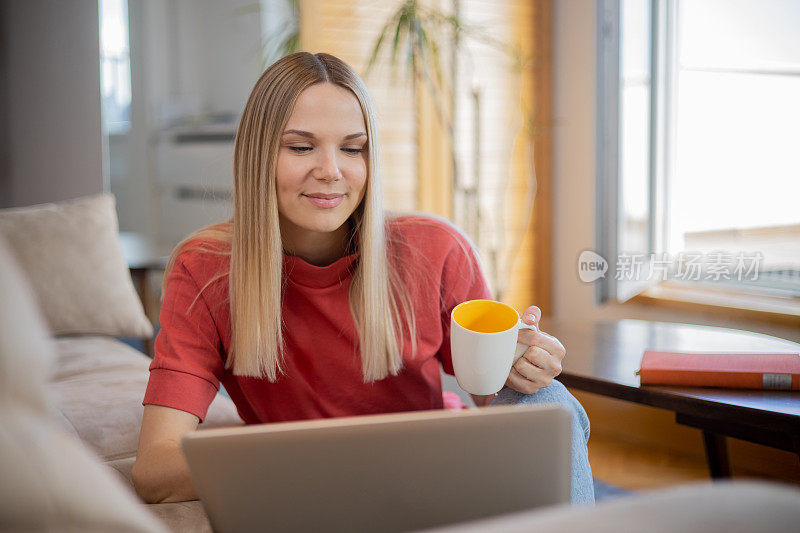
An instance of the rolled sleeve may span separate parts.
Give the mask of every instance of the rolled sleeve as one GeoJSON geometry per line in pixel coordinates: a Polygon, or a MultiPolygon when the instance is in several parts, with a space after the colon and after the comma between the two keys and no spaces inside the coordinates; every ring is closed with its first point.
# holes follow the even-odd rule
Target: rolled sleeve
{"type": "Polygon", "coordinates": [[[142,405],[158,405],[173,408],[193,414],[203,421],[209,406],[219,389],[219,381],[225,367],[221,350],[222,344],[217,326],[198,285],[179,254],[167,279],[160,317],[160,329],[155,341],[155,355],[150,367],[150,375],[142,405]]]}
{"type": "Polygon", "coordinates": [[[190,413],[198,417],[203,422],[209,406],[218,392],[217,388],[211,383],[194,375],[183,372],[160,368],[151,369],[148,385],[142,405],[152,404],[169,407],[190,413]]]}

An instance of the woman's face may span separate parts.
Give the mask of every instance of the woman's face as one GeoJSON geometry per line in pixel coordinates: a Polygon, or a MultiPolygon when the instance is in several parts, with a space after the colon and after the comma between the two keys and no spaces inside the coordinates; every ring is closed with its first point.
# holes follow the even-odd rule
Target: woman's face
{"type": "Polygon", "coordinates": [[[277,195],[282,234],[293,243],[316,242],[325,234],[347,229],[344,224],[360,203],[364,195],[367,173],[367,139],[365,122],[358,100],[350,91],[330,83],[320,83],[309,87],[300,94],[283,133],[277,159],[277,195]]]}

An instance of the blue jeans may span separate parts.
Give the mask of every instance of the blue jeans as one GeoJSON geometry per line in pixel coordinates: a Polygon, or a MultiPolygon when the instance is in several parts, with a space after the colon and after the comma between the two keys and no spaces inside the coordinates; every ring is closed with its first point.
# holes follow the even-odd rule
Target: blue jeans
{"type": "Polygon", "coordinates": [[[571,461],[571,500],[573,504],[594,504],[593,478],[589,462],[587,445],[590,433],[590,424],[585,411],[576,398],[560,382],[553,380],[549,386],[529,395],[523,394],[507,387],[502,389],[490,405],[556,404],[569,410],[572,414],[571,461]]]}

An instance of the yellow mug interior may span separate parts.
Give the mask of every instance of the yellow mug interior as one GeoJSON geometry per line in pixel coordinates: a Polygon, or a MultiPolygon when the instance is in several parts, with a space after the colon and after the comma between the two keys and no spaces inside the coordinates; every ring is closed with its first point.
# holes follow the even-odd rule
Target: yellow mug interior
{"type": "Polygon", "coordinates": [[[518,323],[519,317],[516,310],[506,304],[490,300],[471,300],[457,305],[453,310],[452,315],[456,323],[462,327],[471,331],[483,333],[496,333],[509,330],[518,323]]]}

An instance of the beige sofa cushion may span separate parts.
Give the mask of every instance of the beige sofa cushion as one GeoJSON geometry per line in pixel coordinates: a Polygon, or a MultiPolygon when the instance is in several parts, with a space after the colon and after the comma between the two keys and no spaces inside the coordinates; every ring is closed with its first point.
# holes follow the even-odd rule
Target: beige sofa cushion
{"type": "MultiPolygon", "coordinates": [[[[162,521],[171,531],[178,532],[205,533],[212,533],[212,527],[201,502],[197,500],[184,502],[166,503],[149,505],[147,509],[162,521]]],[[[269,525],[264,523],[262,531],[269,531],[269,525]]]]}
{"type": "MultiPolygon", "coordinates": [[[[211,533],[212,529],[202,503],[198,500],[182,502],[152,504],[146,505],[146,509],[154,515],[172,531],[178,532],[211,533]]],[[[133,490],[131,471],[136,457],[130,457],[106,462],[105,466],[119,479],[133,490]]]]}
{"type": "MultiPolygon", "coordinates": [[[[135,456],[143,411],[142,401],[148,380],[150,359],[129,346],[114,339],[104,337],[84,336],[55,339],[56,353],[51,387],[57,408],[65,420],[86,445],[90,446],[105,462],[135,456]]],[[[232,402],[219,394],[209,407],[208,416],[198,429],[244,424],[232,402]]]]}
{"type": "Polygon", "coordinates": [[[52,348],[48,345],[47,334],[42,317],[35,305],[33,291],[4,241],[0,238],[0,373],[0,468],[2,478],[0,485],[0,525],[4,531],[134,531],[163,532],[164,528],[138,501],[130,491],[107,471],[90,452],[71,436],[54,425],[49,414],[46,384],[52,348]]]}
{"type": "Polygon", "coordinates": [[[141,303],[136,293],[120,247],[114,197],[110,193],[71,200],[20,208],[0,209],[0,236],[5,237],[32,286],[50,329],[55,335],[88,333],[121,336],[152,337],[152,327],[144,314],[141,303]]]}
{"type": "Polygon", "coordinates": [[[0,470],[4,479],[0,486],[0,523],[5,531],[77,531],[97,532],[122,531],[164,531],[164,526],[155,519],[127,488],[104,469],[95,457],[70,436],[53,427],[45,418],[22,411],[10,411],[0,407],[0,470]]]}
{"type": "Polygon", "coordinates": [[[43,416],[47,414],[49,409],[44,386],[47,380],[55,352],[45,326],[40,312],[30,292],[30,288],[20,271],[16,262],[1,235],[0,237],[0,406],[14,406],[43,416]]]}
{"type": "Polygon", "coordinates": [[[577,507],[565,505],[520,512],[427,530],[426,533],[496,533],[565,532],[617,533],[626,532],[669,533],[749,533],[753,532],[796,533],[800,524],[800,490],[792,485],[758,481],[720,480],[713,484],[695,483],[652,491],[648,493],[601,502],[596,507],[588,506],[577,507]]]}

